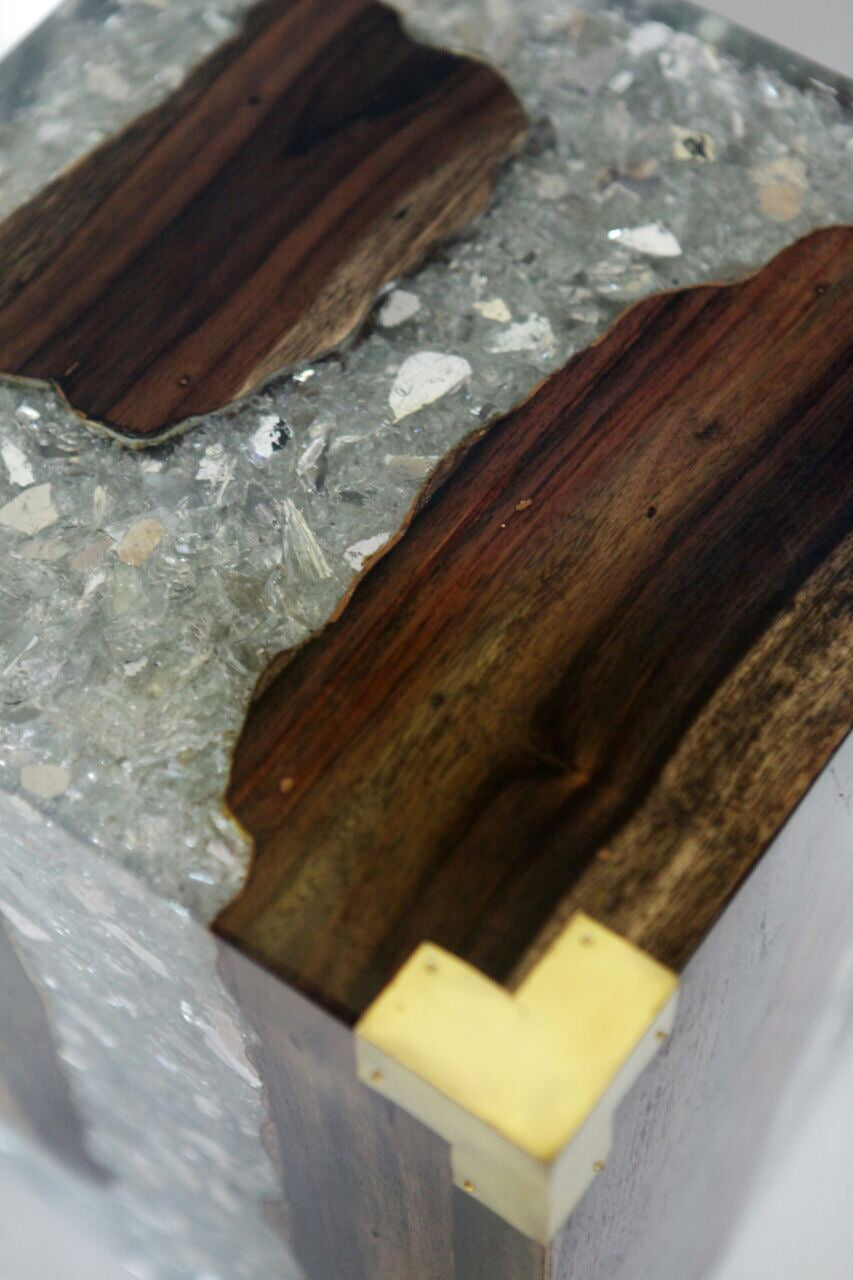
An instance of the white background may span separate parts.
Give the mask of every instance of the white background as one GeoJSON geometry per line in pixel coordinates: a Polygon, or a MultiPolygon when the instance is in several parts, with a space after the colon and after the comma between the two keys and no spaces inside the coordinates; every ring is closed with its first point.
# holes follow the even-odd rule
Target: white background
{"type": "Polygon", "coordinates": [[[56,4],[56,0],[0,0],[0,56],[20,38],[37,25],[41,20],[56,4]]]}
{"type": "Polygon", "coordinates": [[[847,75],[853,76],[853,0],[716,0],[706,6],[744,26],[750,27],[781,44],[847,75]]]}

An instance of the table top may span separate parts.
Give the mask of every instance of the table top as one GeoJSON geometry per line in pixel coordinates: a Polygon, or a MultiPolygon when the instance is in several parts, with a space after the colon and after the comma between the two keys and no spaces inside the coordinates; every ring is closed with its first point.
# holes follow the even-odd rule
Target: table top
{"type": "MultiPolygon", "coordinates": [[[[471,2],[405,5],[419,36],[484,53],[504,71],[529,112],[533,126],[525,149],[505,170],[489,212],[378,301],[362,336],[336,355],[302,368],[167,445],[135,454],[87,430],[50,390],[0,383],[0,782],[130,867],[155,887],[208,919],[231,897],[248,863],[247,842],[221,809],[231,755],[254,684],[272,656],[323,626],[369,556],[395,533],[436,462],[461,440],[525,398],[541,380],[595,340],[629,304],[665,288],[745,276],[814,227],[853,221],[849,172],[853,142],[848,91],[828,74],[709,15],[685,6],[573,4],[533,0],[521,7],[471,2]]],[[[249,0],[191,1],[179,7],[139,4],[95,21],[87,4],[68,3],[0,66],[0,213],[9,214],[67,165],[173,90],[191,65],[235,30],[249,0]]]]}

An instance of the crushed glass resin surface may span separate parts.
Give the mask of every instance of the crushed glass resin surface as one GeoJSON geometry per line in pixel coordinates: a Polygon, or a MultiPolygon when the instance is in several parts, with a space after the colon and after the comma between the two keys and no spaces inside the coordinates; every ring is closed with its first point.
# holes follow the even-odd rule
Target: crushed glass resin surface
{"type": "MultiPolygon", "coordinates": [[[[322,626],[362,565],[400,526],[426,476],[452,445],[527,395],[542,378],[599,335],[629,303],[660,289],[743,276],[814,227],[853,220],[853,127],[841,101],[820,79],[773,70],[773,59],[741,38],[737,57],[720,47],[731,28],[707,14],[680,30],[640,10],[547,0],[411,3],[408,21],[425,38],[482,52],[504,69],[529,110],[532,131],[521,155],[506,167],[488,214],[377,303],[372,321],[346,351],[287,377],[160,449],[134,453],[89,432],[48,390],[0,383],[0,781],[207,918],[233,894],[249,858],[245,842],[221,811],[230,753],[255,682],[270,658],[322,626]]],[[[234,31],[249,1],[188,0],[179,6],[130,1],[97,12],[87,3],[66,4],[19,60],[0,70],[0,214],[8,213],[62,167],[179,84],[188,66],[234,31]]]]}

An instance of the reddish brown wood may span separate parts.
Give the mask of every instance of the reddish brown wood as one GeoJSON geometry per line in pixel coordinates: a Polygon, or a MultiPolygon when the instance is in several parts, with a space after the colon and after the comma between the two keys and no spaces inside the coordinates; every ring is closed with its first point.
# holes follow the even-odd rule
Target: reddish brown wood
{"type": "Polygon", "coordinates": [[[850,554],[841,544],[852,523],[850,407],[853,403],[853,229],[832,229],[803,239],[748,283],[696,289],[641,302],[600,342],[551,378],[531,400],[465,446],[426,496],[404,536],[363,578],[340,617],[274,673],[251,710],[234,762],[229,802],[257,843],[246,891],[218,919],[223,933],[347,1017],[356,1017],[418,942],[429,937],[504,980],[520,965],[549,918],[621,840],[619,872],[579,901],[672,963],[683,963],[851,722],[850,554]],[[663,839],[643,807],[673,785],[685,786],[668,820],[678,837],[663,839]],[[740,763],[753,741],[752,783],[740,763]]]}
{"type": "Polygon", "coordinates": [[[188,85],[118,138],[101,147],[0,227],[0,371],[57,384],[77,412],[133,439],[150,441],[250,391],[274,373],[336,345],[360,323],[381,284],[413,266],[436,240],[467,222],[486,202],[500,161],[525,130],[522,109],[503,79],[483,63],[414,43],[402,30],[396,13],[374,0],[264,0],[248,13],[243,32],[198,69],[188,85]]]}

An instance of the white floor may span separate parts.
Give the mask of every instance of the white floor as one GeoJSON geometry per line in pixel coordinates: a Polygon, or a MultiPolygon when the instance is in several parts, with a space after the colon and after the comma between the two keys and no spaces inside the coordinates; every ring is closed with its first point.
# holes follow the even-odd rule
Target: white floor
{"type": "Polygon", "coordinates": [[[777,1167],[759,1185],[751,1207],[713,1280],[849,1280],[853,1273],[853,1037],[851,1033],[829,1079],[795,1131],[777,1167]]]}

